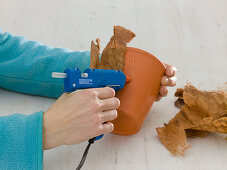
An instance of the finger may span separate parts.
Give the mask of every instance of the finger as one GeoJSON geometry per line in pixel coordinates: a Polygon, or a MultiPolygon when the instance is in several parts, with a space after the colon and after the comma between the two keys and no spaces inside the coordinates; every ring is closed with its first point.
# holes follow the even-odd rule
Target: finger
{"type": "Polygon", "coordinates": [[[163,76],[161,80],[161,84],[164,86],[167,86],[168,82],[168,77],[167,76],[163,76]]]}
{"type": "Polygon", "coordinates": [[[120,102],[118,98],[114,97],[106,99],[100,101],[101,105],[101,110],[104,111],[113,110],[117,109],[120,105],[120,102]]]}
{"type": "Polygon", "coordinates": [[[157,102],[161,100],[162,96],[159,94],[155,101],[157,102]]]}
{"type": "Polygon", "coordinates": [[[169,77],[170,77],[174,76],[177,71],[176,67],[169,64],[165,64],[166,68],[166,70],[165,74],[169,77]]]}
{"type": "Polygon", "coordinates": [[[177,78],[175,77],[170,77],[168,78],[167,76],[163,76],[161,80],[161,84],[164,86],[175,86],[176,84],[177,78]]]}
{"type": "Polygon", "coordinates": [[[101,130],[102,134],[109,133],[113,131],[114,130],[114,126],[113,123],[109,122],[102,124],[101,130]]]}
{"type": "Polygon", "coordinates": [[[99,99],[104,99],[111,98],[115,96],[115,90],[113,88],[107,87],[103,87],[105,88],[95,88],[91,89],[94,90],[96,92],[99,99]]]}
{"type": "Polygon", "coordinates": [[[110,111],[105,111],[100,114],[101,118],[101,121],[102,123],[116,119],[118,114],[117,111],[118,110],[108,110],[110,111]]]}
{"type": "Polygon", "coordinates": [[[175,77],[170,77],[168,80],[167,86],[175,86],[177,81],[177,78],[175,77]]]}
{"type": "Polygon", "coordinates": [[[160,89],[160,93],[162,97],[163,97],[167,96],[168,92],[168,90],[166,86],[161,86],[160,89]]]}

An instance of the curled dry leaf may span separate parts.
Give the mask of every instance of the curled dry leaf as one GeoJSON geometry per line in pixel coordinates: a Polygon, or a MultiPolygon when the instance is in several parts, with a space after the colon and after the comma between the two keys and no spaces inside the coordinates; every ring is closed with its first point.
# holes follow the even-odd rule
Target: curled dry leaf
{"type": "Polygon", "coordinates": [[[185,133],[184,128],[181,122],[177,120],[174,120],[168,124],[164,124],[164,127],[156,128],[157,132],[162,143],[172,154],[176,155],[181,154],[179,155],[184,155],[184,152],[190,145],[187,144],[187,142],[185,133]]]}
{"type": "MultiPolygon", "coordinates": [[[[181,109],[179,113],[171,120],[170,120],[168,124],[171,124],[176,121],[180,122],[187,137],[203,137],[207,136],[211,132],[215,132],[227,134],[227,91],[222,89],[223,90],[209,91],[211,92],[206,91],[202,91],[197,89],[193,86],[191,84],[187,84],[183,89],[177,89],[175,95],[178,99],[175,105],[181,109]]],[[[166,146],[168,150],[172,153],[176,152],[176,149],[166,145],[167,142],[163,141],[169,139],[174,139],[173,141],[177,146],[182,141],[176,141],[176,139],[180,140],[179,136],[182,134],[178,133],[172,133],[173,129],[169,129],[168,133],[160,133],[160,129],[158,133],[158,127],[157,132],[162,143],[166,146]]],[[[183,154],[180,151],[179,154],[183,154]]],[[[162,128],[168,127],[166,126],[162,128]]]]}
{"type": "Polygon", "coordinates": [[[190,138],[194,138],[198,137],[203,138],[209,135],[210,133],[210,132],[202,130],[187,129],[185,129],[186,136],[190,138]]]}
{"type": "Polygon", "coordinates": [[[96,68],[99,63],[100,50],[100,46],[99,42],[100,44],[100,39],[97,38],[96,41],[97,44],[94,43],[94,41],[91,41],[91,47],[90,62],[90,68],[96,68]]]}
{"type": "Polygon", "coordinates": [[[178,98],[175,102],[175,107],[179,108],[180,109],[185,105],[184,100],[180,98],[178,98]]]}
{"type": "Polygon", "coordinates": [[[174,93],[175,97],[177,97],[181,99],[183,99],[183,93],[184,89],[182,88],[178,88],[175,93],[175,95],[174,93]]]}
{"type": "Polygon", "coordinates": [[[211,132],[215,132],[227,134],[227,117],[223,117],[216,119],[212,117],[207,117],[209,118],[204,118],[200,124],[196,127],[191,128],[197,130],[203,130],[211,132]]]}
{"type": "Polygon", "coordinates": [[[185,87],[183,94],[183,99],[185,103],[190,109],[191,110],[195,110],[195,106],[197,108],[199,108],[195,111],[199,112],[197,114],[203,117],[210,117],[208,116],[215,117],[219,117],[224,115],[227,114],[227,93],[224,91],[220,91],[222,90],[208,92],[206,91],[202,91],[197,89],[193,86],[191,84],[187,84],[185,87]]]}
{"type": "MultiPolygon", "coordinates": [[[[135,36],[135,34],[131,31],[121,26],[114,26],[114,34],[111,38],[110,41],[104,49],[102,53],[100,63],[99,60],[98,61],[100,54],[99,52],[100,48],[92,42],[91,47],[91,62],[90,66],[91,68],[102,69],[120,70],[123,71],[125,63],[125,59],[126,47],[127,43],[131,41],[135,36]]],[[[99,45],[100,40],[98,40],[97,42],[99,45]]]]}

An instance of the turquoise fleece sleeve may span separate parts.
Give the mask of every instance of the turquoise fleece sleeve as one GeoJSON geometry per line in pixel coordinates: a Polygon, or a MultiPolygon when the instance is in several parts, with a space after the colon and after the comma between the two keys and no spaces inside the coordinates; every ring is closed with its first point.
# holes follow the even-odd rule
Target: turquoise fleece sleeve
{"type": "Polygon", "coordinates": [[[42,138],[42,126],[43,112],[41,111],[30,115],[14,114],[10,116],[1,116],[0,119],[0,169],[3,170],[42,170],[43,168],[43,161],[42,138]]]}
{"type": "Polygon", "coordinates": [[[63,79],[55,79],[51,77],[52,72],[64,72],[65,69],[69,68],[73,68],[77,67],[83,71],[87,68],[89,68],[90,62],[90,51],[79,51],[73,52],[68,49],[59,48],[55,48],[43,45],[41,43],[34,41],[29,41],[23,37],[13,36],[8,33],[0,33],[0,87],[17,92],[30,94],[35,95],[57,98],[63,93],[63,79]]]}
{"type": "MultiPolygon", "coordinates": [[[[62,72],[68,68],[76,67],[83,71],[90,66],[90,54],[88,51],[80,52],[73,52],[67,49],[57,48],[53,48],[34,41],[29,41],[22,37],[14,36],[9,33],[2,33],[0,29],[0,87],[17,92],[48,97],[57,98],[63,93],[63,79],[55,79],[51,77],[52,72],[62,72]]],[[[0,117],[0,169],[7,170],[11,170],[20,169],[29,170],[33,169],[38,170],[43,170],[42,132],[42,126],[43,112],[41,111],[28,116],[20,114],[16,114],[9,116],[0,117]]]]}

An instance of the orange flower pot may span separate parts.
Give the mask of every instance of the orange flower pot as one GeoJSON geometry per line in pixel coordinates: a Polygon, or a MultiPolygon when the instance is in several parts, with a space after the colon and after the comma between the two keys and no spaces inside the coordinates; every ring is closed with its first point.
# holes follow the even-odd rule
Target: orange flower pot
{"type": "Polygon", "coordinates": [[[131,81],[128,83],[126,83],[124,88],[118,92],[118,97],[120,100],[121,104],[118,110],[118,116],[113,122],[115,127],[113,133],[121,135],[131,135],[136,133],[140,130],[145,119],[157,96],[158,96],[161,83],[161,79],[165,72],[165,65],[157,58],[151,54],[143,50],[131,47],[127,47],[127,50],[125,56],[125,64],[124,71],[125,75],[131,77],[131,81]]]}

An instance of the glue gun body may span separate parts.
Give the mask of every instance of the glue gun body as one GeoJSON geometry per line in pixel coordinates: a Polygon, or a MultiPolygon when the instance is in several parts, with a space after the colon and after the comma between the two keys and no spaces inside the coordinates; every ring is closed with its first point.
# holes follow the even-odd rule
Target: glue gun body
{"type": "Polygon", "coordinates": [[[126,81],[126,77],[124,73],[122,71],[114,70],[94,69],[89,69],[91,68],[86,69],[83,73],[77,68],[71,68],[66,70],[65,69],[66,77],[65,79],[64,77],[64,91],[67,92],[71,92],[80,89],[95,88],[104,87],[108,86],[113,88],[115,91],[122,89],[124,86],[126,81]]]}
{"type": "MultiPolygon", "coordinates": [[[[76,90],[82,89],[95,88],[105,87],[107,86],[111,87],[116,91],[117,91],[123,88],[126,82],[126,78],[125,74],[121,71],[117,70],[94,69],[89,69],[91,68],[86,69],[83,73],[77,68],[71,68],[65,70],[64,73],[58,73],[54,72],[52,73],[52,77],[57,78],[64,78],[64,91],[67,92],[72,92],[76,90]]],[[[98,140],[102,138],[104,136],[102,135],[95,137],[94,140],[98,140]]]]}

